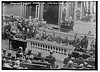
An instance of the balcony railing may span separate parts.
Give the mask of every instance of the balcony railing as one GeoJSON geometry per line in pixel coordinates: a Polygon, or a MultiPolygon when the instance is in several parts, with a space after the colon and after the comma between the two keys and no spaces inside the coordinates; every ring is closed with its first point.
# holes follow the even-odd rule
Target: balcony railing
{"type": "Polygon", "coordinates": [[[28,39],[27,42],[27,48],[31,48],[29,47],[42,50],[47,51],[52,51],[52,52],[61,54],[66,55],[66,54],[71,52],[74,51],[74,47],[69,45],[68,46],[64,46],[60,44],[55,43],[53,42],[45,41],[33,40],[35,39],[32,40],[28,39]]]}

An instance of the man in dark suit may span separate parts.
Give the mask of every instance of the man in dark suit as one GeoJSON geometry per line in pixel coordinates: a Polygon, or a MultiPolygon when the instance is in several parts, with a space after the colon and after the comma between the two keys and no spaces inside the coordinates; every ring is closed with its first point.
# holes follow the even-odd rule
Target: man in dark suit
{"type": "Polygon", "coordinates": [[[26,39],[27,37],[28,39],[32,37],[31,34],[31,33],[30,29],[27,29],[26,35],[26,39]]]}
{"type": "Polygon", "coordinates": [[[45,57],[51,60],[49,61],[48,61],[51,65],[52,68],[56,67],[55,66],[55,62],[56,60],[54,56],[53,58],[53,52],[50,52],[50,55],[45,57]]]}
{"type": "Polygon", "coordinates": [[[87,36],[83,36],[85,37],[81,40],[81,47],[84,48],[85,52],[87,50],[88,42],[87,36]]]}
{"type": "Polygon", "coordinates": [[[83,56],[78,57],[80,58],[76,58],[75,63],[79,64],[77,65],[83,64],[85,60],[81,57],[83,56]]]}
{"type": "Polygon", "coordinates": [[[67,37],[63,39],[62,38],[62,43],[65,43],[67,46],[69,42],[68,37],[67,37]]]}
{"type": "Polygon", "coordinates": [[[71,58],[72,57],[71,54],[68,53],[68,57],[64,59],[63,63],[65,67],[66,65],[67,67],[67,64],[71,58]]]}
{"type": "Polygon", "coordinates": [[[68,26],[69,26],[71,31],[73,31],[74,21],[73,21],[71,16],[70,15],[68,22],[68,26]]]}

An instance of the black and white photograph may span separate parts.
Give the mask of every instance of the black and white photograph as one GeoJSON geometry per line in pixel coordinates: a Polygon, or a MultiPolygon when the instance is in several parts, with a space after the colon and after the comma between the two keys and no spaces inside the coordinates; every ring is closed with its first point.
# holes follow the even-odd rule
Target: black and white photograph
{"type": "Polygon", "coordinates": [[[65,0],[67,1],[1,1],[1,37],[2,35],[1,42],[1,69],[4,70],[98,70],[98,60],[97,33],[97,29],[98,21],[97,23],[98,17],[98,1],[69,1],[65,0]]]}

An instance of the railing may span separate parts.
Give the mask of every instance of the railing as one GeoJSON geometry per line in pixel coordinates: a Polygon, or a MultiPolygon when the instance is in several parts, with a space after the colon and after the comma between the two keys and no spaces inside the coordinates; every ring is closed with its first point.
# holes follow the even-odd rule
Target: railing
{"type": "Polygon", "coordinates": [[[74,47],[72,46],[62,46],[61,44],[53,43],[55,42],[44,41],[36,40],[32,39],[34,40],[28,39],[27,42],[27,48],[33,48],[42,50],[47,51],[54,51],[52,52],[62,54],[66,55],[66,54],[71,52],[74,51],[74,47]]]}

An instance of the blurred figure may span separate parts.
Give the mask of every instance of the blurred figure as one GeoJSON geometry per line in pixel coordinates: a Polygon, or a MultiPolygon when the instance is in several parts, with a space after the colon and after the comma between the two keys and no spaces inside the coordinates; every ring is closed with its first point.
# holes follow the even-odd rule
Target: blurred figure
{"type": "Polygon", "coordinates": [[[81,47],[84,48],[85,52],[87,50],[88,42],[87,36],[84,36],[82,40],[81,41],[81,47]]]}
{"type": "Polygon", "coordinates": [[[96,44],[95,40],[93,40],[90,45],[91,49],[90,47],[89,52],[93,52],[94,56],[95,54],[95,44],[96,44]]]}
{"type": "Polygon", "coordinates": [[[91,62],[95,62],[95,59],[93,55],[93,51],[92,53],[91,51],[90,56],[87,60],[91,62]]]}
{"type": "Polygon", "coordinates": [[[20,69],[20,62],[21,61],[17,60],[16,59],[15,64],[13,67],[15,69],[20,69]]]}
{"type": "Polygon", "coordinates": [[[12,68],[11,65],[11,61],[10,60],[6,60],[6,61],[3,66],[3,67],[12,68]]]}
{"type": "Polygon", "coordinates": [[[32,62],[29,58],[27,55],[26,60],[25,62],[28,63],[32,63],[32,62]]]}
{"type": "Polygon", "coordinates": [[[44,57],[42,57],[40,61],[44,63],[48,63],[47,60],[46,62],[44,57]]]}
{"type": "Polygon", "coordinates": [[[85,61],[83,65],[85,67],[87,67],[88,63],[85,61]]]}
{"type": "Polygon", "coordinates": [[[6,57],[6,50],[4,49],[2,49],[2,57],[6,57]]]}
{"type": "Polygon", "coordinates": [[[79,66],[79,64],[83,64],[84,63],[84,59],[80,56],[78,59],[77,57],[75,61],[79,66]]]}
{"type": "Polygon", "coordinates": [[[91,35],[91,31],[90,32],[89,30],[88,35],[91,35]]]}
{"type": "Polygon", "coordinates": [[[34,61],[34,55],[30,55],[29,58],[31,61],[34,61]]]}
{"type": "Polygon", "coordinates": [[[39,33],[37,34],[36,35],[36,39],[41,40],[42,40],[42,35],[43,34],[39,33]]]}
{"type": "Polygon", "coordinates": [[[26,37],[26,33],[25,28],[22,28],[21,35],[22,33],[22,39],[24,39],[25,41],[26,37]]]}
{"type": "Polygon", "coordinates": [[[27,29],[26,33],[26,37],[27,39],[31,38],[31,34],[30,29],[27,29]]]}
{"type": "Polygon", "coordinates": [[[42,53],[40,52],[39,51],[37,57],[41,57],[42,59],[42,53]]]}
{"type": "Polygon", "coordinates": [[[53,42],[54,40],[53,36],[49,34],[47,38],[48,41],[53,42]]]}
{"type": "Polygon", "coordinates": [[[74,64],[75,58],[73,57],[68,61],[67,66],[67,68],[70,69],[75,69],[74,64]]]}
{"type": "Polygon", "coordinates": [[[25,54],[29,56],[32,55],[32,51],[33,50],[29,49],[27,54],[25,54]]]}
{"type": "Polygon", "coordinates": [[[66,26],[68,30],[69,31],[73,31],[74,21],[72,20],[72,16],[70,16],[68,20],[66,17],[63,23],[62,21],[63,26],[66,26]]]}
{"type": "Polygon", "coordinates": [[[48,36],[47,37],[46,32],[47,31],[43,30],[42,35],[42,39],[46,40],[48,36]]]}
{"type": "Polygon", "coordinates": [[[62,43],[62,39],[58,33],[54,38],[54,42],[55,40],[58,44],[62,43]]]}
{"type": "Polygon", "coordinates": [[[64,59],[63,63],[65,67],[66,66],[67,66],[68,61],[70,60],[72,56],[70,55],[72,54],[68,53],[68,57],[64,59]]]}
{"type": "Polygon", "coordinates": [[[63,22],[62,20],[61,22],[63,25],[67,25],[68,23],[68,18],[66,17],[63,22]]]}
{"type": "Polygon", "coordinates": [[[16,56],[12,56],[11,60],[14,61],[16,60],[16,56]]]}
{"type": "Polygon", "coordinates": [[[23,57],[23,48],[21,47],[19,47],[16,53],[16,57],[23,57]]]}
{"type": "Polygon", "coordinates": [[[4,66],[7,60],[4,56],[2,59],[2,66],[4,66]]]}
{"type": "Polygon", "coordinates": [[[39,20],[40,19],[36,18],[34,20],[34,26],[38,26],[39,22],[39,20]]]}
{"type": "Polygon", "coordinates": [[[71,31],[73,31],[74,21],[72,20],[72,16],[70,16],[69,19],[68,24],[71,28],[71,31]]]}
{"type": "Polygon", "coordinates": [[[55,62],[56,60],[54,56],[53,58],[53,52],[50,52],[50,55],[45,57],[50,59],[50,61],[48,61],[51,65],[52,68],[56,67],[55,66],[55,62]],[[51,60],[52,60],[52,61],[51,62],[51,60]]]}
{"type": "Polygon", "coordinates": [[[12,24],[11,22],[11,32],[14,36],[17,32],[17,27],[14,21],[12,24]]]}
{"type": "Polygon", "coordinates": [[[32,20],[32,16],[29,16],[29,19],[28,19],[30,23],[32,20]]]}
{"type": "Polygon", "coordinates": [[[7,55],[7,60],[11,60],[12,56],[13,55],[9,52],[7,55]]]}
{"type": "Polygon", "coordinates": [[[68,37],[64,37],[66,38],[62,39],[62,43],[65,43],[65,45],[68,45],[69,43],[68,37]]]}

